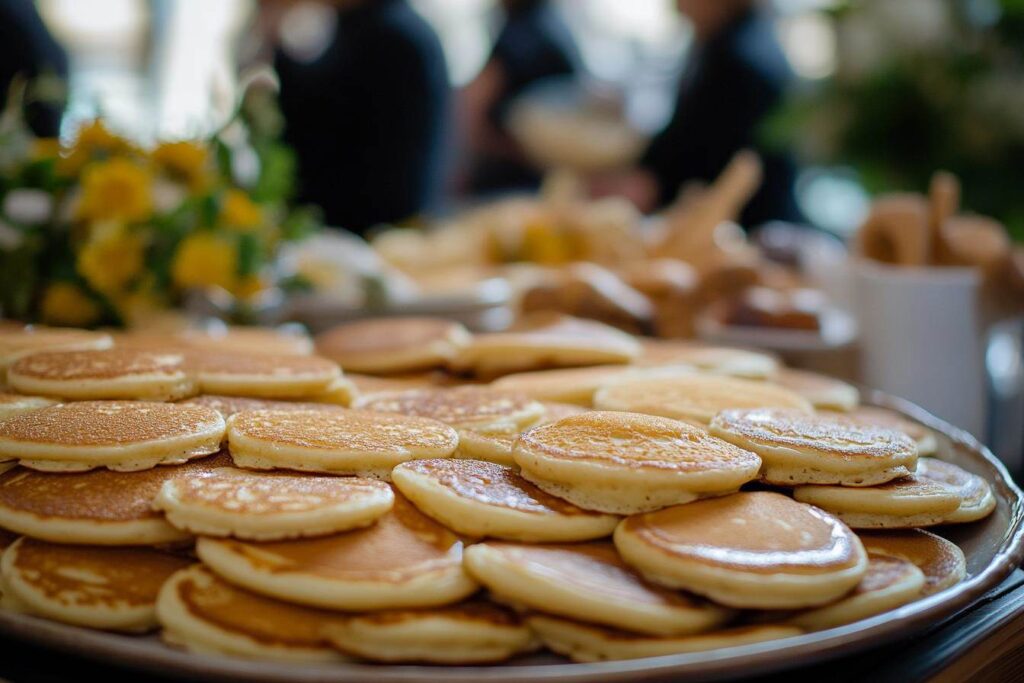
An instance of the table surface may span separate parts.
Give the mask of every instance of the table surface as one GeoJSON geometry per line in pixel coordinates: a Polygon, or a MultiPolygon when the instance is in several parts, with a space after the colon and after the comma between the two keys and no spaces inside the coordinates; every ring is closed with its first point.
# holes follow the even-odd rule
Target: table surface
{"type": "MultiPolygon", "coordinates": [[[[951,683],[972,680],[991,682],[1020,680],[1024,664],[1024,572],[1018,569],[1002,584],[969,609],[950,619],[939,623],[929,632],[864,653],[815,666],[754,679],[751,683],[780,683],[795,680],[822,680],[831,683],[851,683],[869,680],[875,683],[904,683],[910,681],[931,681],[935,683],[951,683]]],[[[63,683],[68,681],[101,680],[107,683],[169,683],[180,680],[147,672],[143,674],[108,662],[100,663],[79,657],[56,653],[34,645],[8,640],[0,650],[0,680],[16,683],[63,683]]]]}

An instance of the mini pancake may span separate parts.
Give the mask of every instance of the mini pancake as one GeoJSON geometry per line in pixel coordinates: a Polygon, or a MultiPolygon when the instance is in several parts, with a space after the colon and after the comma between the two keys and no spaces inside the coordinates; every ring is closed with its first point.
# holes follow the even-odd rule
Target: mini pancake
{"type": "Polygon", "coordinates": [[[934,458],[920,458],[918,462],[916,476],[920,479],[947,487],[958,495],[961,500],[959,508],[944,518],[943,523],[960,523],[977,521],[986,517],[995,509],[996,501],[989,484],[984,479],[957,466],[934,458]]]}
{"type": "Polygon", "coordinates": [[[488,537],[537,542],[556,541],[579,541],[609,536],[619,520],[615,516],[586,511],[542,491],[508,467],[484,461],[452,459],[413,460],[398,466],[391,472],[394,484],[418,509],[457,533],[471,537],[488,537]]]}
{"type": "Polygon", "coordinates": [[[513,457],[523,476],[546,492],[586,509],[617,514],[631,514],[694,500],[701,496],[732,492],[757,476],[761,461],[756,455],[709,435],[705,431],[679,421],[633,413],[591,411],[526,431],[515,443],[513,457]]]}
{"type": "Polygon", "coordinates": [[[829,376],[811,372],[786,368],[781,368],[772,378],[773,382],[802,396],[806,399],[817,409],[824,409],[842,411],[848,411],[856,408],[859,402],[859,391],[855,386],[829,376]]]}
{"type": "Polygon", "coordinates": [[[57,402],[48,398],[37,396],[28,396],[19,394],[0,392],[0,421],[15,415],[40,409],[54,404],[57,402]]]}
{"type": "Polygon", "coordinates": [[[344,376],[354,385],[357,395],[364,397],[373,394],[385,392],[396,392],[414,389],[429,388],[446,385],[453,381],[451,377],[440,371],[430,371],[430,372],[383,376],[372,376],[346,372],[344,376]]]}
{"type": "Polygon", "coordinates": [[[167,403],[124,401],[83,401],[56,405],[15,416],[0,423],[0,460],[18,458],[23,465],[40,470],[65,471],[82,471],[98,467],[127,471],[146,469],[161,464],[175,464],[219,451],[225,428],[223,417],[210,408],[167,403]]]}
{"type": "Polygon", "coordinates": [[[920,529],[907,530],[859,532],[860,539],[868,552],[874,555],[884,555],[906,560],[914,564],[923,572],[925,579],[921,592],[922,596],[932,595],[956,584],[963,580],[966,575],[966,561],[963,551],[955,544],[939,536],[920,529]]]}
{"type": "Polygon", "coordinates": [[[311,398],[328,391],[341,375],[341,371],[333,361],[315,356],[283,355],[259,353],[218,352],[204,350],[185,352],[186,368],[195,375],[202,393],[278,399],[290,399],[311,398]]]}
{"type": "Polygon", "coordinates": [[[661,379],[645,379],[618,382],[603,387],[595,394],[594,405],[596,409],[635,412],[683,420],[695,425],[707,425],[718,412],[732,408],[786,408],[808,413],[814,412],[807,400],[795,393],[774,384],[728,377],[695,374],[661,379]]]}
{"type": "Polygon", "coordinates": [[[465,386],[446,389],[423,389],[373,395],[357,403],[360,408],[385,413],[395,413],[429,418],[443,422],[459,429],[469,429],[486,434],[501,434],[516,433],[541,419],[544,414],[544,406],[538,402],[523,396],[494,390],[486,387],[465,386]]]}
{"type": "Polygon", "coordinates": [[[181,465],[164,466],[137,472],[119,472],[103,469],[71,473],[42,472],[21,468],[0,475],[0,526],[24,535],[56,543],[103,545],[159,545],[188,539],[192,536],[169,525],[162,515],[152,509],[152,500],[166,481],[179,476],[194,477],[232,463],[226,452],[214,456],[193,460],[181,465]]]}
{"type": "Polygon", "coordinates": [[[893,429],[903,432],[916,442],[919,456],[927,456],[936,453],[938,443],[933,431],[919,423],[906,418],[899,413],[888,409],[872,406],[859,406],[851,410],[841,413],[842,417],[860,425],[893,429]]]}
{"type": "Polygon", "coordinates": [[[254,410],[333,410],[339,408],[337,406],[309,401],[288,401],[217,395],[202,395],[180,401],[182,405],[197,405],[212,408],[222,415],[225,420],[238,412],[254,410]]]}
{"type": "Polygon", "coordinates": [[[914,472],[917,460],[916,444],[904,434],[891,429],[858,425],[840,417],[824,414],[809,414],[791,410],[750,409],[722,411],[712,421],[710,427],[712,434],[758,454],[764,462],[762,480],[776,485],[835,484],[852,487],[876,486],[914,472]]]}
{"type": "Polygon", "coordinates": [[[943,523],[948,516],[958,511],[961,501],[960,494],[946,486],[913,475],[871,487],[855,487],[810,485],[796,487],[792,493],[797,500],[816,506],[837,516],[853,529],[888,529],[932,526],[943,523]]]}
{"type": "Polygon", "coordinates": [[[682,365],[646,368],[639,368],[631,366],[605,365],[592,367],[568,368],[518,373],[504,376],[491,383],[491,387],[498,390],[514,392],[537,400],[562,402],[590,407],[592,405],[594,394],[603,386],[614,381],[632,378],[667,376],[694,371],[691,367],[682,365]]]}
{"type": "Polygon", "coordinates": [[[288,472],[255,472],[229,468],[219,468],[200,473],[174,477],[164,482],[153,502],[153,507],[164,512],[168,520],[175,528],[201,535],[260,540],[273,540],[324,535],[366,526],[391,509],[394,497],[390,486],[381,481],[352,477],[321,476],[288,472]]]}
{"type": "Polygon", "coordinates": [[[190,329],[182,331],[174,336],[173,341],[191,348],[218,352],[239,353],[252,353],[276,355],[309,355],[313,353],[314,343],[302,328],[292,325],[276,328],[253,326],[227,326],[210,329],[190,329]]]}
{"type": "Polygon", "coordinates": [[[388,478],[393,467],[402,462],[413,459],[451,456],[458,444],[458,436],[453,428],[435,420],[413,416],[385,414],[358,410],[327,410],[299,411],[261,410],[237,413],[229,419],[227,434],[229,448],[237,466],[255,469],[272,469],[276,468],[388,478]]]}
{"type": "Polygon", "coordinates": [[[10,591],[17,605],[32,614],[68,624],[106,630],[140,632],[156,628],[155,604],[161,585],[175,572],[189,564],[189,560],[152,549],[62,545],[22,538],[8,548],[0,561],[0,569],[6,590],[10,591]]]}
{"type": "Polygon", "coordinates": [[[444,664],[479,664],[503,661],[519,653],[534,649],[535,643],[532,632],[518,615],[505,608],[483,601],[472,601],[450,606],[416,610],[395,610],[357,615],[336,622],[325,628],[324,634],[333,645],[346,654],[366,660],[393,663],[402,662],[444,664]]]}
{"type": "Polygon", "coordinates": [[[657,340],[643,340],[642,345],[642,354],[633,362],[637,365],[651,366],[683,364],[695,367],[703,372],[749,379],[768,379],[775,375],[780,366],[779,362],[770,355],[742,349],[707,346],[689,342],[657,340]]]}
{"type": "MultiPolygon", "coordinates": [[[[486,434],[470,429],[458,429],[459,445],[454,457],[475,460],[482,460],[516,468],[512,455],[513,447],[519,433],[502,433],[486,434]]],[[[552,423],[569,416],[586,412],[586,409],[576,405],[563,403],[544,402],[544,416],[530,428],[552,423]]]]}
{"type": "Polygon", "coordinates": [[[724,605],[743,608],[786,609],[823,605],[841,597],[857,585],[867,569],[867,556],[858,538],[837,517],[773,492],[747,492],[689,503],[625,519],[616,530],[613,540],[623,559],[654,583],[704,595],[724,605]]]}
{"type": "Polygon", "coordinates": [[[451,362],[451,367],[457,371],[470,372],[479,377],[492,378],[506,374],[548,368],[628,363],[640,354],[640,344],[630,335],[602,323],[553,313],[537,313],[525,317],[506,332],[476,334],[451,362]]]}
{"type": "Polygon", "coordinates": [[[37,394],[72,400],[119,399],[133,399],[162,401],[179,399],[195,393],[196,387],[194,380],[185,370],[181,354],[114,348],[104,350],[39,352],[22,357],[8,368],[8,381],[12,388],[25,394],[37,394]]]}
{"type": "Polygon", "coordinates": [[[861,581],[851,593],[834,603],[800,613],[790,618],[786,622],[809,631],[823,630],[855,622],[891,610],[918,599],[925,584],[925,577],[921,570],[911,562],[891,556],[874,554],[869,551],[867,571],[861,581]]]}
{"type": "Polygon", "coordinates": [[[206,565],[229,582],[263,595],[303,605],[350,611],[427,607],[456,603],[476,591],[478,586],[464,571],[462,565],[463,543],[457,536],[421,513],[400,495],[396,495],[394,507],[374,524],[365,528],[320,538],[263,543],[205,538],[200,538],[196,546],[197,554],[206,565]]]}
{"type": "Polygon", "coordinates": [[[0,327],[0,367],[6,368],[21,356],[45,350],[86,350],[110,348],[113,344],[113,338],[106,333],[70,328],[55,328],[31,325],[12,325],[0,327]]]}
{"type": "Polygon", "coordinates": [[[193,652],[223,654],[249,658],[293,662],[334,661],[345,659],[325,641],[323,633],[328,626],[345,618],[337,613],[289,604],[257,595],[229,584],[201,565],[196,564],[174,573],[160,590],[156,604],[156,616],[163,629],[163,640],[193,652]]]}
{"type": "Polygon", "coordinates": [[[546,647],[577,662],[591,662],[635,659],[716,650],[753,644],[800,635],[803,631],[795,626],[779,625],[743,626],[696,635],[669,637],[644,635],[539,614],[528,617],[527,623],[546,647]]]}
{"type": "Polygon", "coordinates": [[[465,553],[465,565],[470,574],[487,588],[497,600],[526,608],[587,622],[623,628],[638,632],[661,635],[689,634],[704,631],[724,623],[731,615],[730,611],[685,595],[649,584],[623,562],[610,542],[529,545],[513,543],[486,542],[470,546],[465,553]]]}
{"type": "Polygon", "coordinates": [[[333,360],[346,370],[374,374],[400,373],[442,367],[472,338],[462,324],[440,318],[418,317],[400,317],[362,320],[339,325],[317,336],[316,347],[319,354],[333,360]]]}

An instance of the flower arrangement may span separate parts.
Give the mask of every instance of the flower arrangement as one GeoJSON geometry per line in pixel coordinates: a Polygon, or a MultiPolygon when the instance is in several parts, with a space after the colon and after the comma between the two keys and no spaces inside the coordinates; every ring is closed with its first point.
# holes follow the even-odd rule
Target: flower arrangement
{"type": "Polygon", "coordinates": [[[837,63],[834,75],[795,95],[766,128],[767,137],[793,146],[812,162],[851,165],[869,192],[921,190],[936,169],[949,169],[962,179],[965,206],[1003,221],[1019,241],[1024,238],[1024,195],[1020,190],[1021,160],[1024,156],[1024,3],[1019,0],[991,0],[972,2],[957,0],[848,0],[834,4],[828,14],[837,38],[837,63]]]}
{"type": "Polygon", "coordinates": [[[228,293],[239,308],[282,286],[294,285],[275,267],[278,247],[318,229],[313,211],[289,209],[294,165],[290,150],[278,142],[281,124],[271,92],[249,89],[228,124],[206,139],[166,141],[145,148],[114,132],[102,118],[83,123],[68,141],[33,137],[22,116],[26,90],[24,83],[16,83],[0,122],[0,304],[4,316],[59,325],[132,325],[148,314],[182,304],[189,291],[214,289],[228,293]]]}

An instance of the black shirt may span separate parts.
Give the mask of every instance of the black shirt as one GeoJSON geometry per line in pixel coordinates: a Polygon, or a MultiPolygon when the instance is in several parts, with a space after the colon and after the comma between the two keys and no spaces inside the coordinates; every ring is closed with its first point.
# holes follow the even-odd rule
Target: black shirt
{"type": "Polygon", "coordinates": [[[435,207],[443,185],[445,137],[450,95],[446,65],[439,41],[427,23],[402,0],[367,0],[354,9],[339,11],[336,35],[326,52],[310,63],[296,61],[279,49],[274,60],[281,82],[281,106],[286,122],[285,138],[297,151],[299,170],[299,199],[322,206],[327,223],[359,232],[379,223],[400,221],[435,207]]]}
{"type": "MultiPolygon", "coordinates": [[[[68,68],[67,57],[63,49],[53,38],[37,12],[32,0],[0,0],[0,108],[5,101],[12,81],[16,75],[21,74],[30,79],[46,72],[66,80],[68,68]]],[[[58,135],[63,108],[52,104],[45,105],[36,103],[28,107],[27,114],[28,123],[36,135],[50,137],[58,135]]]]}
{"type": "MultiPolygon", "coordinates": [[[[505,118],[513,101],[532,85],[547,78],[572,75],[577,72],[579,60],[574,40],[558,12],[545,0],[522,0],[510,6],[488,61],[500,66],[504,77],[504,88],[487,115],[490,122],[498,131],[505,131],[505,118]]],[[[503,189],[532,187],[539,185],[540,175],[537,170],[510,160],[484,156],[476,160],[472,174],[471,185],[474,191],[481,192],[503,189]]]]}
{"type": "Polygon", "coordinates": [[[682,184],[693,180],[710,182],[722,171],[734,153],[745,147],[758,150],[764,163],[764,182],[739,219],[748,228],[772,220],[801,220],[793,194],[795,167],[787,154],[762,149],[758,143],[758,129],[761,122],[780,101],[793,78],[789,65],[776,39],[771,18],[755,9],[741,15],[717,35],[696,48],[690,65],[682,77],[673,115],[666,128],[652,140],[640,163],[653,173],[659,184],[659,204],[672,202],[682,184]]]}

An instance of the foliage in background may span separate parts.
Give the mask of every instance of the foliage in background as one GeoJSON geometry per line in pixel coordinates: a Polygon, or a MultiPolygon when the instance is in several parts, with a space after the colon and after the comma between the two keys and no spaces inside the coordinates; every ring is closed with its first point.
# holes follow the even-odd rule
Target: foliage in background
{"type": "Polygon", "coordinates": [[[1024,0],[858,0],[845,3],[828,13],[835,27],[838,51],[836,73],[815,87],[796,94],[768,125],[768,138],[794,146],[810,162],[853,166],[870,193],[924,190],[935,169],[950,169],[962,179],[965,208],[1003,220],[1017,239],[1024,239],[1024,27],[1024,0]]]}
{"type": "Polygon", "coordinates": [[[64,325],[131,324],[153,311],[179,305],[191,289],[220,289],[243,303],[283,283],[274,261],[281,243],[304,237],[319,228],[318,214],[308,209],[290,210],[295,164],[291,151],[279,141],[282,124],[272,91],[249,87],[232,119],[207,140],[164,141],[152,148],[143,148],[112,131],[101,118],[83,124],[70,141],[35,138],[25,123],[26,83],[17,81],[0,118],[0,310],[4,316],[64,325]]]}

